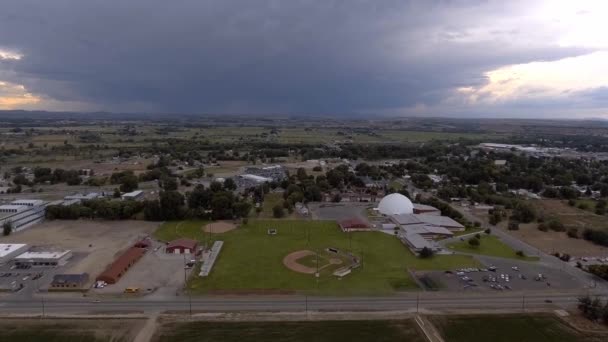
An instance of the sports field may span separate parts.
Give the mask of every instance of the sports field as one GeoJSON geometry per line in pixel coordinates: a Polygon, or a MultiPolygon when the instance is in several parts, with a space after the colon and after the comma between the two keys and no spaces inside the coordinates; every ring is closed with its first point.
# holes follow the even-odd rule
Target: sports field
{"type": "MultiPolygon", "coordinates": [[[[168,222],[159,228],[163,236],[168,236],[170,231],[173,238],[180,234],[209,243],[216,240],[224,240],[224,247],[209,277],[203,278],[195,277],[190,280],[190,287],[197,293],[303,293],[327,295],[374,294],[386,294],[401,290],[408,290],[418,288],[406,269],[425,270],[444,270],[465,267],[481,267],[472,257],[461,255],[447,255],[436,256],[431,259],[420,259],[415,256],[393,236],[378,232],[362,232],[352,233],[351,238],[340,230],[334,221],[277,220],[251,220],[248,224],[237,229],[223,234],[205,234],[201,229],[202,221],[168,222]],[[351,253],[361,260],[361,266],[340,280],[329,272],[322,272],[317,281],[314,275],[299,273],[289,269],[283,263],[284,258],[291,253],[305,250],[323,253],[328,248],[334,248],[345,253],[351,253]],[[267,235],[268,228],[277,229],[277,235],[267,235]]],[[[309,257],[301,262],[312,265],[309,257]]]]}
{"type": "Polygon", "coordinates": [[[193,341],[210,342],[250,342],[265,341],[288,342],[334,342],[339,341],[362,342],[372,341],[381,342],[405,341],[410,342],[421,342],[426,341],[413,320],[400,320],[398,321],[318,321],[296,322],[197,322],[165,324],[151,341],[158,342],[172,341],[189,342],[193,341]]]}
{"type": "Polygon", "coordinates": [[[480,316],[430,316],[431,321],[442,335],[445,341],[454,342],[530,342],[597,342],[601,341],[600,337],[585,335],[573,329],[554,316],[546,315],[490,315],[480,316]]]}

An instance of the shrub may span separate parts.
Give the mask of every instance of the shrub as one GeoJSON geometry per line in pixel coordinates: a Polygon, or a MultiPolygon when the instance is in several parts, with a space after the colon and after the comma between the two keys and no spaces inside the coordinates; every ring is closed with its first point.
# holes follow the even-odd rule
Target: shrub
{"type": "Polygon", "coordinates": [[[518,250],[516,253],[517,256],[521,257],[525,257],[525,253],[521,250],[518,250]]]}
{"type": "Polygon", "coordinates": [[[539,223],[537,227],[539,231],[547,232],[549,230],[546,224],[544,223],[539,223]]]}
{"type": "Polygon", "coordinates": [[[557,232],[563,232],[566,230],[564,225],[558,219],[554,218],[550,220],[547,225],[549,229],[550,229],[557,232]]]}
{"type": "Polygon", "coordinates": [[[428,247],[424,247],[420,252],[419,254],[420,258],[425,258],[423,259],[431,258],[434,256],[434,252],[429,248],[428,247]]]}
{"type": "Polygon", "coordinates": [[[273,217],[277,218],[281,218],[285,215],[284,211],[283,206],[282,206],[278,204],[273,207],[273,217]]]}
{"type": "Polygon", "coordinates": [[[519,222],[517,221],[509,221],[508,226],[508,230],[514,230],[512,231],[519,230],[519,222]]]}
{"type": "Polygon", "coordinates": [[[480,240],[478,238],[474,237],[468,240],[468,244],[472,247],[476,247],[480,246],[480,240]]]}
{"type": "Polygon", "coordinates": [[[568,228],[567,235],[568,237],[578,239],[579,237],[578,233],[578,229],[576,228],[570,228],[569,230],[568,228]]]}
{"type": "Polygon", "coordinates": [[[485,234],[490,235],[491,234],[491,230],[492,229],[488,228],[484,230],[485,234]]]}

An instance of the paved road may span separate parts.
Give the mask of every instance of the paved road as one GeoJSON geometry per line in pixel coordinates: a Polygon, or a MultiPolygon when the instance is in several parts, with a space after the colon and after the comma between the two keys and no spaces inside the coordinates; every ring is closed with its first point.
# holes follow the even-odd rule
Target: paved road
{"type": "MultiPolygon", "coordinates": [[[[286,311],[292,312],[305,311],[401,311],[434,310],[438,311],[475,309],[486,310],[505,310],[555,308],[572,308],[576,306],[577,298],[588,293],[606,298],[608,293],[577,291],[537,292],[507,292],[487,294],[469,294],[440,292],[432,293],[415,293],[386,297],[315,297],[293,296],[251,296],[229,297],[201,297],[193,298],[191,303],[193,312],[253,312],[286,311]]],[[[190,305],[189,299],[180,297],[172,300],[158,301],[143,299],[107,299],[96,303],[86,298],[66,298],[62,299],[40,298],[24,300],[0,300],[0,313],[23,314],[33,314],[42,313],[43,307],[46,314],[105,313],[146,313],[150,314],[165,311],[189,311],[190,305]]]]}

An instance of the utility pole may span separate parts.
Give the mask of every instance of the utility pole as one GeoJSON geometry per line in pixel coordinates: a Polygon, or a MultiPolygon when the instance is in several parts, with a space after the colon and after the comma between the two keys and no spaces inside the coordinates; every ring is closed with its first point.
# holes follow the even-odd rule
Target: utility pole
{"type": "Polygon", "coordinates": [[[184,252],[183,255],[183,260],[184,280],[184,289],[187,293],[188,294],[189,310],[189,314],[191,318],[192,316],[192,300],[190,291],[188,287],[187,280],[187,275],[186,260],[186,256],[184,252]]]}
{"type": "Polygon", "coordinates": [[[40,278],[38,278],[36,282],[37,284],[38,292],[40,293],[41,305],[42,317],[40,318],[44,319],[45,317],[45,306],[44,297],[43,293],[40,288],[40,278]]]}

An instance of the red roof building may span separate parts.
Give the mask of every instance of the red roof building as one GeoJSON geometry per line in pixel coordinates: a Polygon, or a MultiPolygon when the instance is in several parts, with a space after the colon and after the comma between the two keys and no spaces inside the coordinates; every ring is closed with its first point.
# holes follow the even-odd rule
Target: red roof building
{"type": "Polygon", "coordinates": [[[131,247],[126,251],[111,264],[107,268],[104,272],[99,275],[96,280],[99,281],[103,281],[109,284],[115,284],[141,257],[145,254],[146,250],[141,248],[131,247]]]}
{"type": "Polygon", "coordinates": [[[365,231],[370,230],[370,229],[369,225],[365,222],[361,220],[357,219],[348,219],[339,222],[339,225],[342,230],[346,232],[355,231],[365,231]]]}
{"type": "Polygon", "coordinates": [[[166,253],[175,254],[195,254],[198,247],[198,242],[195,240],[181,238],[168,243],[165,249],[166,253]]]}

